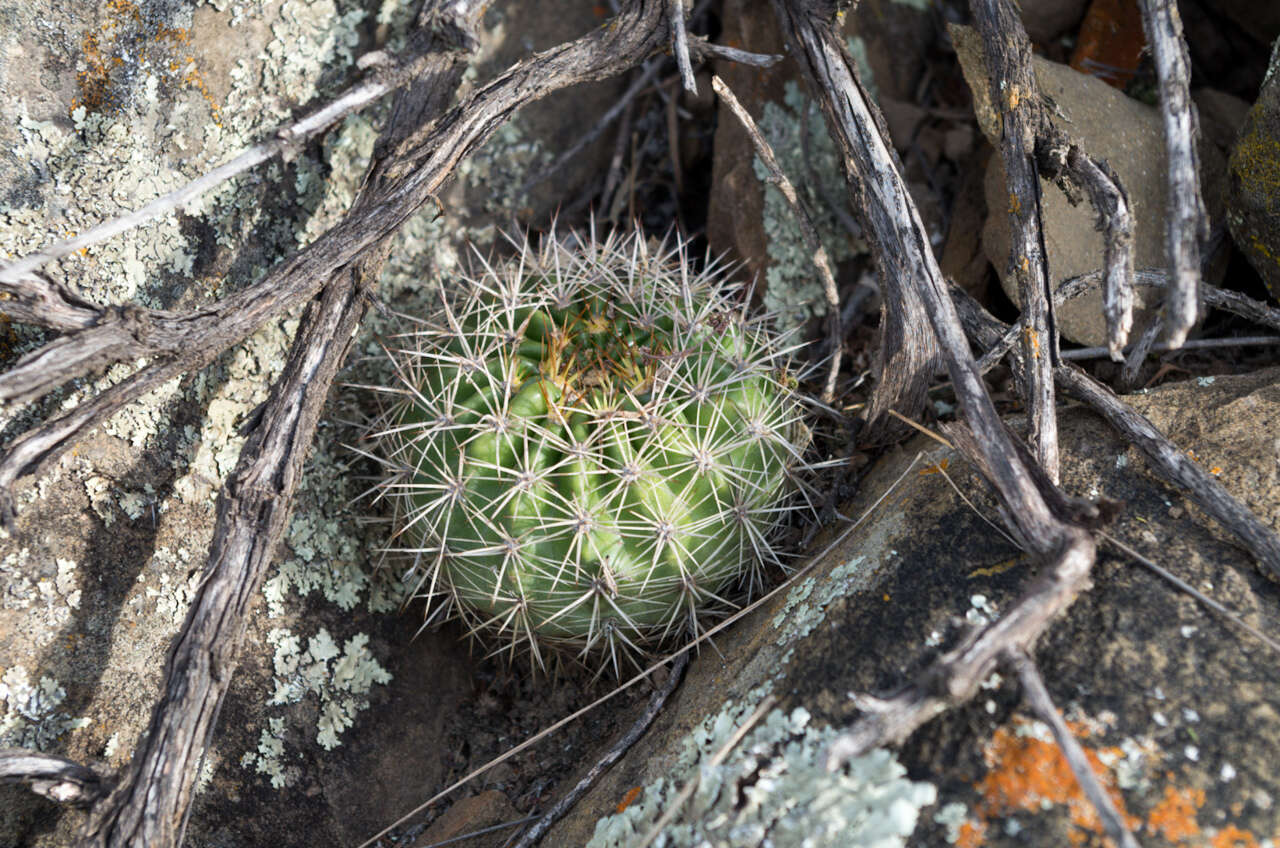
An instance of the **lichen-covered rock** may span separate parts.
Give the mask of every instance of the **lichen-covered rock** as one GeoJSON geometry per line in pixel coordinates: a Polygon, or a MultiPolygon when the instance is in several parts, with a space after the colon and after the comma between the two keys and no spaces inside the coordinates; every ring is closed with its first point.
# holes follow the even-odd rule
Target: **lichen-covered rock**
{"type": "MultiPolygon", "coordinates": [[[[353,392],[338,392],[319,429],[284,542],[249,621],[238,668],[202,769],[185,845],[357,844],[420,800],[422,786],[440,787],[459,763],[464,740],[480,762],[497,752],[502,735],[526,734],[582,693],[570,681],[559,694],[494,679],[492,668],[468,656],[453,634],[417,634],[416,615],[396,615],[406,591],[390,571],[375,569],[378,532],[353,504],[364,487],[341,444],[356,439],[360,429],[340,423],[363,415],[353,392]],[[464,707],[490,686],[521,705],[515,716],[464,707]],[[471,731],[478,711],[493,730],[487,743],[471,731]],[[405,749],[421,752],[406,779],[405,749]]],[[[166,651],[200,582],[213,526],[215,498],[244,441],[239,429],[284,363],[297,316],[283,315],[200,373],[175,380],[122,410],[38,477],[18,486],[19,532],[0,542],[0,745],[31,745],[109,770],[126,764],[161,692],[166,651]]],[[[422,4],[405,0],[158,0],[0,2],[0,112],[12,119],[0,122],[0,262],[147,202],[234,156],[357,78],[355,59],[372,48],[400,51],[422,4]]],[[[287,163],[267,162],[183,210],[49,266],[52,276],[91,300],[181,310],[203,306],[252,283],[268,268],[333,225],[354,197],[389,100],[341,122],[287,163]]],[[[525,145],[510,155],[501,137],[476,155],[454,186],[457,216],[439,221],[434,206],[409,220],[396,239],[379,291],[405,309],[427,300],[464,240],[482,241],[471,221],[492,218],[481,198],[503,199],[580,124],[570,106],[609,99],[607,87],[566,93],[555,109],[505,135],[525,145]]],[[[590,0],[564,0],[545,19],[559,30],[529,27],[523,3],[491,3],[481,35],[485,67],[468,75],[483,80],[518,55],[584,32],[600,21],[590,0]]],[[[69,845],[82,817],[13,785],[0,788],[0,845],[69,845]]],[[[128,377],[131,362],[64,387],[30,410],[0,409],[3,439],[128,377]]],[[[6,366],[48,338],[37,328],[0,322],[0,363],[6,366]]],[[[566,183],[521,200],[534,219],[548,220],[566,183]]],[[[358,347],[376,353],[381,315],[373,311],[358,347]]],[[[369,382],[372,359],[358,363],[343,378],[369,382]]],[[[493,776],[488,785],[506,792],[515,781],[493,776]]],[[[603,716],[589,735],[609,732],[611,719],[603,716]]]]}
{"type": "MultiPolygon", "coordinates": [[[[837,828],[851,844],[992,846],[1102,844],[1101,827],[1044,726],[1027,715],[1016,687],[994,674],[975,701],[925,726],[892,758],[880,751],[845,775],[805,769],[823,751],[832,731],[859,714],[848,693],[883,694],[911,679],[969,630],[1005,612],[1034,577],[1024,556],[985,521],[996,512],[974,472],[948,450],[921,439],[882,463],[844,514],[862,519],[857,528],[830,530],[812,567],[694,660],[684,684],[652,729],[548,838],[551,844],[638,845],[648,826],[697,775],[705,783],[664,834],[666,846],[790,844],[792,828],[837,828]],[[709,761],[744,719],[769,695],[779,699],[717,768],[709,761]],[[882,842],[862,842],[844,814],[865,803],[863,824],[883,815],[882,842]],[[970,498],[963,502],[946,477],[970,498]]],[[[1035,653],[1047,685],[1123,814],[1144,842],[1158,838],[1171,845],[1264,844],[1280,827],[1280,781],[1271,765],[1280,747],[1280,674],[1268,650],[1178,590],[1104,547],[1091,588],[1051,627],[1035,653]]],[[[1271,634],[1280,626],[1280,589],[1177,492],[1152,477],[1141,457],[1089,413],[1078,409],[1062,416],[1063,478],[1068,493],[1120,501],[1124,512],[1108,531],[1271,634]]],[[[1128,398],[1272,526],[1280,525],[1280,448],[1269,433],[1280,408],[1279,371],[1243,377],[1201,378],[1128,398]]]]}
{"type": "Polygon", "coordinates": [[[1264,281],[1273,297],[1280,300],[1280,38],[1275,43],[1266,80],[1240,131],[1229,160],[1229,189],[1227,203],[1227,222],[1236,245],[1247,257],[1264,281]]]}

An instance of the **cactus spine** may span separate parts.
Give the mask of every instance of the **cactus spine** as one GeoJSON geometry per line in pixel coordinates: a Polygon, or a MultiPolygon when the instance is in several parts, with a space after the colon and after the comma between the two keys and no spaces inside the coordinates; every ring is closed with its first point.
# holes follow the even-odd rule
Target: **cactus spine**
{"type": "Polygon", "coordinates": [[[685,263],[682,245],[651,251],[639,235],[570,248],[550,237],[539,250],[522,244],[519,259],[463,282],[438,311],[387,346],[399,381],[375,431],[378,459],[389,472],[378,491],[395,504],[393,550],[412,555],[421,590],[463,618],[473,633],[511,653],[526,647],[539,667],[550,647],[615,668],[661,643],[687,639],[709,618],[732,607],[727,591],[744,579],[758,587],[763,563],[778,560],[769,540],[794,498],[788,475],[798,461],[805,431],[781,341],[763,319],[751,319],[715,269],[694,274],[685,263]]]}

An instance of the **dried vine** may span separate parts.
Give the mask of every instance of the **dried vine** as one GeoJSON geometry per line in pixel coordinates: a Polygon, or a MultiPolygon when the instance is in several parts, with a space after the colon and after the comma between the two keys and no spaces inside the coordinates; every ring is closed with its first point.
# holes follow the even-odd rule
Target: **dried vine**
{"type": "MultiPolygon", "coordinates": [[[[658,51],[672,50],[686,88],[694,89],[691,61],[713,55],[767,65],[772,59],[709,44],[685,31],[683,0],[631,0],[613,20],[582,38],[524,60],[447,111],[475,36],[482,0],[427,0],[405,56],[364,62],[367,76],[337,100],[226,166],[247,167],[290,149],[345,112],[405,84],[359,195],[343,221],[240,293],[189,313],[97,305],[38,272],[41,265],[68,252],[68,241],[0,268],[0,314],[63,332],[0,376],[0,400],[24,404],[112,364],[146,358],[130,378],[15,438],[0,461],[0,520],[13,526],[13,483],[44,468],[85,432],[146,392],[183,373],[202,367],[281,312],[306,305],[285,367],[252,423],[235,470],[220,492],[213,540],[202,582],[168,658],[164,692],[129,766],[114,780],[59,758],[0,750],[0,781],[22,780],[57,800],[90,807],[80,844],[87,846],[175,846],[182,841],[197,769],[234,672],[248,612],[283,535],[305,457],[331,384],[347,356],[397,229],[439,190],[460,163],[521,106],[567,86],[629,71],[658,51]]],[[[947,429],[954,444],[993,484],[1007,524],[1021,545],[1044,564],[1039,575],[1001,619],[972,634],[916,681],[888,698],[860,698],[863,714],[829,751],[832,766],[878,745],[901,742],[926,720],[969,698],[999,661],[1012,663],[1042,715],[1053,711],[1030,659],[1036,640],[1086,586],[1095,558],[1096,509],[1066,496],[1058,487],[1054,387],[1093,406],[1280,578],[1280,538],[1106,388],[1057,359],[1052,309],[1071,286],[1050,295],[1039,200],[1042,174],[1074,194],[1087,193],[1106,235],[1104,301],[1110,354],[1118,358],[1132,327],[1132,218],[1124,188],[1106,165],[1090,158],[1052,124],[1036,90],[1027,37],[1009,0],[972,0],[1004,126],[1001,149],[1010,183],[1013,266],[1025,309],[1020,323],[1008,329],[943,279],[878,109],[866,95],[836,24],[841,5],[833,0],[771,0],[786,42],[808,81],[844,161],[848,188],[880,273],[885,302],[881,325],[881,374],[870,403],[869,436],[884,436],[893,410],[913,417],[923,406],[927,381],[945,365],[960,403],[964,421],[947,429]],[[1030,450],[1004,426],[981,379],[982,370],[1008,354],[1033,420],[1030,450]],[[965,331],[989,353],[975,363],[965,331]]],[[[1199,308],[1199,244],[1205,220],[1194,168],[1194,118],[1185,95],[1186,61],[1176,12],[1168,0],[1142,0],[1159,75],[1170,156],[1171,215],[1168,330],[1174,345],[1185,339],[1199,308]]],[[[219,170],[130,217],[105,223],[83,238],[105,238],[193,198],[219,170]]],[[[1206,289],[1205,301],[1280,327],[1280,312],[1229,293],[1206,289]]],[[[1158,331],[1148,328],[1126,368],[1140,364],[1158,331]]],[[[838,303],[828,267],[826,285],[840,350],[838,303]]],[[[1113,827],[1113,837],[1126,845],[1133,837],[1113,827]]]]}

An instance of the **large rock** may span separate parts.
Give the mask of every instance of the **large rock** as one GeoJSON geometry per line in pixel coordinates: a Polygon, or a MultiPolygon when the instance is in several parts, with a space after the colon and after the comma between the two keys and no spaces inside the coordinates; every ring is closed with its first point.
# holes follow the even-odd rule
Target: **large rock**
{"type": "MultiPolygon", "coordinates": [[[[738,121],[722,108],[715,132],[713,170],[706,232],[711,249],[743,264],[741,276],[761,284],[764,304],[788,328],[825,314],[826,302],[793,212],[775,189],[764,186],[752,143],[738,121]]],[[[716,69],[755,119],[812,216],[829,256],[837,266],[866,252],[866,243],[839,219],[852,220],[841,161],[820,110],[794,62],[789,58],[765,70],[729,62],[718,63],[716,69]]],[[[899,113],[924,114],[911,105],[936,24],[918,4],[867,0],[844,20],[844,29],[864,84],[887,108],[893,103],[899,113]]],[[[722,43],[758,52],[786,54],[773,10],[749,0],[730,0],[724,5],[722,43]]],[[[905,143],[910,134],[898,137],[905,143]]]]}
{"type": "MultiPolygon", "coordinates": [[[[1118,175],[1129,196],[1134,222],[1134,268],[1166,268],[1165,235],[1168,202],[1167,163],[1161,118],[1157,110],[1139,102],[1095,78],[1041,58],[1032,57],[1039,89],[1060,113],[1059,123],[1090,155],[1106,160],[1118,175]]],[[[1059,189],[1041,180],[1045,245],[1050,277],[1054,284],[1104,267],[1104,240],[1095,227],[1095,213],[1087,202],[1074,207],[1059,189]]],[[[1015,279],[1008,273],[1009,253],[1008,205],[1005,173],[1001,156],[997,152],[989,161],[985,184],[989,213],[982,242],[1009,298],[1019,303],[1015,279]]],[[[980,40],[975,30],[953,25],[949,30],[974,97],[974,106],[982,131],[997,150],[1000,142],[998,115],[991,109],[988,80],[980,40]]],[[[1058,311],[1058,327],[1066,338],[1087,346],[1105,345],[1106,329],[1100,286],[1065,304],[1058,311]]],[[[1203,140],[1199,146],[1203,192],[1211,219],[1221,219],[1224,165],[1221,152],[1203,140]]],[[[1135,326],[1141,328],[1149,315],[1145,308],[1160,302],[1157,289],[1138,290],[1135,326]]]]}
{"type": "MultiPolygon", "coordinates": [[[[376,569],[385,536],[360,495],[370,472],[349,450],[371,405],[368,393],[339,389],[317,435],[286,537],[249,620],[240,662],[201,775],[185,843],[191,846],[356,845],[468,770],[595,695],[602,685],[570,680],[554,688],[469,654],[456,629],[419,635],[421,608],[398,609],[406,593],[392,569],[376,569]]],[[[296,317],[282,316],[211,366],[135,402],[18,491],[19,529],[0,543],[0,746],[35,747],[111,770],[126,764],[161,692],[166,652],[200,580],[213,527],[215,497],[244,442],[238,431],[284,363],[296,317]]],[[[359,77],[354,61],[364,50],[401,50],[420,4],[319,0],[110,3],[72,1],[0,4],[0,188],[0,262],[145,202],[232,156],[359,77]]],[[[344,120],[288,163],[266,163],[192,208],[90,249],[49,269],[74,290],[94,300],[187,310],[239,289],[337,221],[354,195],[387,104],[344,120]]],[[[598,147],[522,199],[513,191],[581,131],[579,108],[598,109],[616,93],[617,81],[563,94],[520,116],[474,156],[445,199],[451,217],[440,221],[433,206],[411,219],[396,240],[379,293],[402,312],[420,310],[469,242],[493,239],[494,203],[540,223],[555,214],[559,192],[573,192],[598,174],[598,147]]],[[[565,0],[552,4],[494,3],[486,14],[479,69],[467,76],[483,81],[513,58],[589,31],[605,12],[589,0],[565,0]]],[[[526,811],[594,737],[609,734],[623,714],[604,713],[579,742],[530,752],[469,789],[501,793],[526,811]]],[[[67,846],[83,818],[17,787],[0,786],[0,846],[67,846]]],[[[126,377],[132,368],[121,366],[60,392],[31,411],[0,409],[4,439],[126,377]]],[[[341,378],[362,384],[378,378],[378,339],[397,330],[375,309],[357,346],[368,355],[341,378]]],[[[3,322],[0,368],[44,341],[42,332],[3,322]]]]}
{"type": "MultiPolygon", "coordinates": [[[[835,776],[823,772],[821,756],[834,731],[857,716],[849,692],[881,694],[911,679],[968,630],[1007,610],[1036,574],[1024,556],[985,521],[996,516],[989,497],[963,502],[941,471],[970,495],[985,489],[951,451],[920,439],[884,462],[846,512],[863,523],[826,544],[809,571],[697,656],[681,689],[651,730],[547,839],[552,845],[635,845],[695,775],[702,783],[665,830],[667,846],[712,845],[858,845],[982,845],[1001,846],[1102,844],[1101,829],[1042,724],[1028,716],[1014,685],[995,674],[975,701],[924,726],[896,755],[880,751],[835,776]],[[739,746],[728,745],[730,736],[766,698],[774,698],[739,746]]],[[[1280,778],[1273,766],[1280,744],[1280,668],[1266,648],[1192,599],[1104,545],[1090,587],[1040,641],[1035,657],[1051,693],[1143,845],[1257,845],[1280,828],[1280,778]]],[[[1119,501],[1124,511],[1108,531],[1272,635],[1280,624],[1280,587],[1259,575],[1249,558],[1180,495],[1147,472],[1143,458],[1090,413],[1077,408],[1062,415],[1063,475],[1067,492],[1119,501]]],[[[1127,398],[1204,464],[1272,526],[1280,525],[1280,443],[1268,435],[1280,410],[1280,370],[1236,378],[1203,378],[1127,398]]]]}
{"type": "Polygon", "coordinates": [[[1227,221],[1236,244],[1247,257],[1267,285],[1273,297],[1280,299],[1280,39],[1276,40],[1266,80],[1240,132],[1229,161],[1230,178],[1227,205],[1227,221]]]}

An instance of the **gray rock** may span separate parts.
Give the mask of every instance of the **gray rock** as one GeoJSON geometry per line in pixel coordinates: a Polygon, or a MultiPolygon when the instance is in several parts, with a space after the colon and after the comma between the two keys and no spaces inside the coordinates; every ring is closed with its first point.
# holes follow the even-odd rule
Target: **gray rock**
{"type": "MultiPolygon", "coordinates": [[[[885,814],[878,844],[948,845],[966,830],[969,844],[1000,846],[1102,843],[1098,826],[1041,724],[1028,717],[1014,686],[995,676],[975,701],[924,726],[895,756],[882,752],[834,778],[816,768],[831,732],[858,714],[847,693],[883,694],[915,676],[969,628],[1005,611],[1034,576],[1026,559],[985,520],[996,513],[973,471],[937,444],[919,439],[882,463],[844,514],[866,519],[845,537],[818,543],[814,569],[741,621],[693,662],[683,687],[649,733],[548,838],[553,845],[632,845],[695,773],[704,783],[667,830],[668,844],[764,845],[759,821],[771,821],[773,844],[792,845],[790,834],[812,834],[814,845],[852,845],[853,824],[824,839],[823,830],[870,796],[885,800],[864,815],[885,814]],[[767,696],[778,699],[718,769],[708,763],[730,734],[767,696]],[[939,472],[941,467],[974,502],[967,506],[939,472]]],[[[1035,657],[1050,690],[1135,828],[1170,839],[1267,838],[1280,824],[1280,780],[1272,766],[1280,748],[1280,674],[1273,654],[1221,618],[1104,545],[1091,588],[1042,638],[1035,657]]],[[[1267,633],[1280,628],[1280,590],[1191,505],[1147,471],[1143,459],[1088,412],[1078,409],[1062,415],[1063,475],[1067,492],[1119,501],[1124,512],[1108,530],[1267,633]]],[[[1253,375],[1186,382],[1127,398],[1205,464],[1220,469],[1221,481],[1273,526],[1280,524],[1280,443],[1267,435],[1280,409],[1280,370],[1253,375]]]]}
{"type": "Polygon", "coordinates": [[[1229,187],[1227,205],[1227,221],[1236,245],[1248,258],[1265,282],[1273,297],[1280,299],[1280,38],[1274,48],[1266,80],[1238,136],[1229,161],[1229,187]]]}
{"type": "MultiPolygon", "coordinates": [[[[1038,57],[1033,57],[1038,86],[1062,114],[1061,125],[1090,155],[1106,160],[1119,176],[1129,196],[1135,225],[1134,268],[1166,268],[1165,227],[1167,203],[1167,166],[1161,119],[1157,111],[1088,75],[1038,57]]],[[[1102,268],[1104,255],[1103,236],[1095,230],[1095,215],[1087,202],[1073,207],[1060,190],[1042,179],[1043,216],[1050,278],[1055,283],[1102,268]]],[[[1003,163],[998,153],[990,158],[984,186],[989,213],[983,235],[983,246],[1009,297],[1017,304],[1016,284],[1007,271],[1009,260],[1008,208],[1003,163]]],[[[974,95],[974,105],[983,133],[999,149],[998,117],[989,104],[989,87],[979,38],[973,30],[953,25],[950,30],[967,80],[974,95]]],[[[1105,345],[1106,329],[1099,289],[1069,302],[1058,310],[1058,325],[1064,337],[1087,346],[1105,345]]],[[[1211,219],[1220,220],[1223,167],[1222,155],[1211,144],[1200,143],[1202,186],[1211,219]]],[[[1140,329],[1149,318],[1146,308],[1158,304],[1158,291],[1138,289],[1135,327],[1140,329]]]]}
{"type": "MultiPolygon", "coordinates": [[[[286,538],[248,623],[238,668],[203,768],[185,844],[191,846],[358,844],[465,771],[554,720],[593,691],[580,681],[556,688],[503,673],[499,664],[470,655],[456,628],[420,635],[421,607],[397,611],[406,593],[394,570],[376,568],[385,538],[359,497],[368,469],[344,447],[361,436],[354,421],[369,413],[370,395],[338,389],[314,444],[286,538]]],[[[242,439],[237,432],[283,364],[296,317],[282,316],[208,368],[138,401],[86,438],[42,476],[18,487],[19,531],[0,541],[0,746],[36,747],[110,770],[126,764],[161,692],[166,652],[184,617],[207,556],[217,490],[236,461],[242,439]]],[[[367,49],[400,49],[418,5],[345,0],[217,0],[203,5],[162,0],[136,4],[71,0],[0,5],[0,174],[0,258],[16,256],[141,204],[232,156],[358,77],[354,59],[367,49]]],[[[288,164],[266,163],[193,208],[104,243],[49,269],[74,290],[94,300],[187,310],[251,284],[270,266],[335,223],[354,195],[387,103],[340,123],[288,164]]],[[[452,214],[443,222],[430,207],[405,224],[385,271],[380,294],[402,311],[419,310],[472,242],[487,244],[510,217],[490,211],[582,128],[579,109],[609,102],[616,83],[564,93],[530,110],[478,152],[444,199],[452,214]]],[[[493,3],[484,23],[481,82],[517,55],[578,35],[600,22],[593,2],[565,0],[526,12],[524,3],[493,3]]],[[[0,787],[0,846],[68,845],[83,818],[12,785],[0,787]]],[[[66,387],[30,411],[0,409],[4,439],[128,376],[124,365],[66,387]]],[[[526,220],[547,222],[561,199],[600,172],[595,149],[511,207],[526,220]]],[[[540,769],[549,781],[582,750],[571,743],[512,763],[524,775],[540,769]]],[[[46,340],[35,328],[4,323],[1,368],[46,340]]],[[[508,770],[480,785],[528,805],[542,788],[508,770]]],[[[357,346],[368,355],[393,328],[374,310],[357,346]]],[[[617,715],[604,713],[580,743],[612,732],[617,715]]],[[[376,376],[375,356],[342,377],[360,383],[376,376]]]]}

